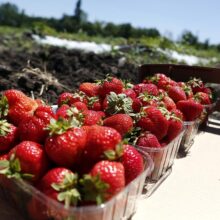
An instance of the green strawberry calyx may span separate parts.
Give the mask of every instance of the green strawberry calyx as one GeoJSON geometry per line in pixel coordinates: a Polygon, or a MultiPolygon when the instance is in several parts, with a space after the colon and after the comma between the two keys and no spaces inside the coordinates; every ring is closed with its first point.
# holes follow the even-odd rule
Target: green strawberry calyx
{"type": "Polygon", "coordinates": [[[11,132],[11,125],[6,121],[8,120],[0,120],[0,136],[5,136],[11,132]]]}
{"type": "Polygon", "coordinates": [[[116,145],[115,150],[111,149],[110,150],[106,150],[104,153],[104,158],[105,158],[111,161],[115,161],[120,158],[123,154],[123,142],[120,142],[120,143],[116,145]]]}
{"type": "Polygon", "coordinates": [[[108,106],[106,110],[107,113],[111,115],[113,115],[119,113],[123,113],[128,114],[132,113],[133,109],[132,108],[132,104],[133,102],[131,98],[126,96],[126,94],[120,93],[122,94],[117,94],[114,92],[109,92],[111,93],[107,96],[107,100],[108,106]]]}
{"type": "Polygon", "coordinates": [[[15,154],[12,154],[9,160],[4,160],[0,161],[0,174],[3,174],[9,178],[22,179],[26,179],[28,180],[33,178],[33,176],[32,174],[22,173],[19,159],[15,157],[15,154]]]}
{"type": "Polygon", "coordinates": [[[107,192],[106,192],[110,185],[101,180],[100,175],[90,176],[92,175],[87,174],[86,173],[82,179],[80,179],[81,190],[82,192],[83,201],[94,202],[98,205],[102,204],[106,199],[107,195],[107,192]]]}
{"type": "Polygon", "coordinates": [[[75,206],[80,199],[81,201],[81,196],[79,192],[76,188],[76,186],[78,182],[78,175],[76,174],[70,173],[66,173],[62,182],[60,183],[52,183],[51,187],[56,191],[60,193],[58,195],[57,197],[58,201],[63,202],[64,202],[65,206],[65,208],[69,208],[71,204],[75,206]]]}

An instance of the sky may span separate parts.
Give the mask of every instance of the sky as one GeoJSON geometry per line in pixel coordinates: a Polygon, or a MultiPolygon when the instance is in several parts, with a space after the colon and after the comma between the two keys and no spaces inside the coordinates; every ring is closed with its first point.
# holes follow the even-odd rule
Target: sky
{"type": "MultiPolygon", "coordinates": [[[[220,0],[150,0],[82,0],[82,8],[88,15],[88,19],[91,21],[101,21],[118,23],[130,23],[136,27],[144,27],[148,28],[153,27],[157,28],[163,35],[168,36],[175,40],[178,39],[184,30],[190,30],[192,33],[197,35],[201,41],[208,39],[212,43],[220,43],[220,30],[219,26],[220,16],[220,0]]],[[[25,10],[26,14],[30,15],[59,18],[64,14],[73,14],[75,6],[77,0],[4,0],[0,0],[0,3],[10,2],[16,4],[21,9],[25,10]]]]}

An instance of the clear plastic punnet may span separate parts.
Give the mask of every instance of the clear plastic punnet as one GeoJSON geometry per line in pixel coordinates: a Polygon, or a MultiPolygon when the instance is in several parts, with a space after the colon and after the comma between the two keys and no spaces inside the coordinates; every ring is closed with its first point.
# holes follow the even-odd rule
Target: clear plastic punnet
{"type": "Polygon", "coordinates": [[[184,133],[184,128],[177,137],[168,144],[167,145],[160,148],[145,147],[137,146],[137,148],[142,150],[150,155],[154,163],[154,168],[150,176],[147,177],[147,181],[154,182],[156,182],[162,178],[172,166],[177,155],[182,137],[184,133]]]}
{"type": "Polygon", "coordinates": [[[183,134],[182,140],[180,144],[179,151],[179,156],[185,156],[189,151],[194,142],[194,139],[196,135],[198,132],[199,125],[201,124],[201,120],[199,119],[192,121],[184,121],[184,124],[185,130],[183,134]]]}
{"type": "Polygon", "coordinates": [[[20,180],[10,179],[0,174],[0,197],[10,206],[26,219],[31,220],[77,220],[111,220],[128,219],[135,213],[136,209],[136,204],[137,200],[141,194],[144,186],[145,180],[151,173],[153,169],[153,163],[151,157],[146,153],[139,151],[143,156],[145,165],[144,170],[139,176],[130,183],[119,193],[108,201],[98,206],[96,205],[77,207],[71,207],[66,209],[63,204],[51,199],[26,182],[20,180]]]}

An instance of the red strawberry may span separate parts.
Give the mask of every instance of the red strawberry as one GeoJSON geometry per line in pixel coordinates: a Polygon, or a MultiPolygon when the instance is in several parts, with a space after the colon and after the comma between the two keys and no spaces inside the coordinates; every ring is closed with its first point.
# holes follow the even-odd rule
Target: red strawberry
{"type": "Polygon", "coordinates": [[[109,115],[117,114],[118,113],[124,113],[128,114],[132,112],[133,111],[132,106],[133,100],[129,97],[128,97],[124,94],[123,93],[119,94],[113,93],[115,92],[110,92],[110,94],[106,96],[106,97],[103,102],[103,110],[109,115]]]}
{"type": "Polygon", "coordinates": [[[114,77],[107,77],[109,78],[105,79],[101,87],[100,92],[101,97],[105,97],[107,95],[111,93],[109,92],[113,92],[117,94],[118,94],[122,92],[124,86],[122,81],[121,80],[114,77]]]}
{"type": "Polygon", "coordinates": [[[211,104],[211,100],[210,99],[209,94],[202,92],[198,92],[194,95],[194,99],[203,105],[207,105],[211,104]]]}
{"type": "Polygon", "coordinates": [[[100,99],[96,96],[92,97],[88,97],[88,104],[87,102],[88,107],[90,110],[101,111],[102,109],[102,103],[100,99]]]}
{"type": "Polygon", "coordinates": [[[3,160],[7,160],[8,156],[8,154],[1,154],[0,157],[0,161],[3,160]]]}
{"type": "Polygon", "coordinates": [[[24,141],[22,142],[11,149],[8,155],[8,160],[9,160],[11,165],[10,165],[11,170],[13,168],[14,169],[10,171],[10,175],[16,177],[18,177],[18,175],[21,175],[21,177],[26,177],[25,175],[23,176],[22,174],[28,174],[32,175],[31,177],[31,181],[36,181],[43,175],[44,175],[47,170],[49,166],[49,162],[46,154],[44,150],[43,149],[42,145],[39,144],[31,141],[24,141]]]}
{"type": "Polygon", "coordinates": [[[123,155],[120,159],[120,160],[124,167],[125,171],[125,175],[126,185],[136,178],[139,175],[143,172],[144,168],[144,163],[142,155],[132,146],[130,145],[124,145],[123,148],[123,155]]]}
{"type": "Polygon", "coordinates": [[[19,123],[18,130],[20,138],[21,141],[27,140],[39,143],[44,143],[45,140],[49,133],[47,129],[46,131],[46,128],[50,122],[51,119],[55,117],[51,107],[49,106],[39,106],[35,111],[33,116],[30,116],[25,118],[19,123]]]}
{"type": "Polygon", "coordinates": [[[103,117],[101,113],[100,115],[100,112],[95,111],[91,110],[87,110],[82,112],[83,117],[82,121],[83,119],[83,125],[89,125],[102,124],[102,117],[103,117]]]}
{"type": "Polygon", "coordinates": [[[158,94],[158,89],[156,85],[152,84],[147,84],[142,83],[135,85],[133,88],[133,89],[136,93],[138,95],[141,93],[147,93],[149,95],[157,96],[158,94]]]}
{"type": "Polygon", "coordinates": [[[32,115],[34,111],[38,106],[37,102],[34,100],[26,96],[23,92],[16,90],[10,89],[12,90],[6,90],[3,95],[3,100],[5,96],[6,98],[6,102],[8,105],[8,112],[7,116],[10,122],[14,124],[14,125],[18,125],[21,120],[26,117],[32,115]]]}
{"type": "MultiPolygon", "coordinates": [[[[71,171],[65,168],[54,168],[47,172],[41,180],[37,186],[44,194],[46,196],[50,198],[65,204],[66,208],[67,208],[71,205],[75,206],[80,198],[80,194],[76,188],[77,182],[77,175],[71,171]]],[[[56,210],[55,206],[51,206],[51,202],[46,200],[47,201],[42,202],[39,198],[33,197],[28,204],[28,208],[29,216],[34,220],[42,220],[55,219],[60,218],[60,210],[56,210]]],[[[62,218],[66,215],[62,212],[62,218]]]]}
{"type": "Polygon", "coordinates": [[[133,126],[133,121],[131,117],[129,115],[125,114],[116,114],[107,118],[103,121],[104,126],[106,126],[111,127],[115,129],[120,133],[122,137],[132,130],[133,126]]]}
{"type": "Polygon", "coordinates": [[[83,92],[88,96],[90,97],[97,96],[99,95],[99,91],[101,87],[101,86],[95,83],[92,83],[86,82],[81,84],[80,85],[79,90],[83,92]]]}
{"type": "Polygon", "coordinates": [[[128,88],[128,89],[123,90],[123,92],[126,96],[132,98],[130,99],[135,99],[137,96],[135,92],[132,88],[128,88]]]}
{"type": "Polygon", "coordinates": [[[184,91],[181,87],[177,86],[173,86],[168,89],[168,93],[169,97],[173,99],[175,103],[176,102],[177,102],[181,100],[186,100],[186,98],[187,100],[186,95],[184,91]]]}
{"type": "Polygon", "coordinates": [[[159,141],[160,140],[166,136],[168,128],[168,121],[158,108],[151,106],[144,109],[144,111],[140,114],[142,115],[140,119],[137,123],[137,126],[141,127],[143,131],[149,131],[156,135],[159,141]]]}
{"type": "Polygon", "coordinates": [[[161,145],[158,140],[156,136],[153,134],[149,132],[145,132],[143,133],[138,137],[137,142],[136,141],[137,146],[145,147],[154,148],[160,148],[161,146],[161,145]]]}
{"type": "Polygon", "coordinates": [[[166,138],[166,140],[168,143],[172,141],[174,139],[179,135],[183,128],[183,121],[173,114],[169,120],[169,126],[166,138]]]}
{"type": "Polygon", "coordinates": [[[175,109],[171,110],[171,116],[173,114],[177,117],[183,121],[185,120],[184,117],[183,113],[178,109],[175,109]]]}
{"type": "Polygon", "coordinates": [[[79,177],[70,170],[65,168],[58,167],[50,170],[46,173],[40,181],[38,185],[38,188],[44,193],[51,198],[57,201],[64,203],[67,208],[71,205],[76,205],[80,196],[80,195],[77,189],[76,189],[78,178],[79,177]],[[63,196],[60,195],[62,194],[63,196]]]}
{"type": "Polygon", "coordinates": [[[84,176],[84,179],[85,180],[81,181],[83,188],[83,199],[90,202],[95,201],[99,204],[106,200],[110,199],[112,197],[116,194],[120,192],[125,186],[125,174],[123,165],[119,162],[113,162],[105,160],[103,160],[95,164],[91,171],[89,175],[84,176]]]}
{"type": "Polygon", "coordinates": [[[56,119],[62,118],[66,119],[70,118],[69,117],[68,113],[67,113],[70,108],[70,106],[66,104],[64,104],[59,107],[58,108],[56,111],[56,119]]]}
{"type": "Polygon", "coordinates": [[[140,112],[142,105],[142,103],[139,98],[135,98],[134,100],[133,98],[132,107],[133,111],[137,113],[140,112]]]}
{"type": "Polygon", "coordinates": [[[158,105],[159,100],[157,96],[150,95],[147,93],[142,93],[140,94],[139,94],[138,98],[139,98],[142,104],[142,106],[153,106],[157,107],[158,105]]]}
{"type": "Polygon", "coordinates": [[[63,106],[61,105],[66,104],[70,106],[74,101],[73,96],[73,94],[68,92],[63,92],[65,93],[60,94],[58,98],[58,103],[57,101],[58,106],[63,106]]]}
{"type": "Polygon", "coordinates": [[[194,78],[190,80],[186,83],[190,86],[191,86],[192,89],[194,94],[196,94],[198,92],[203,92],[204,86],[205,88],[204,84],[201,79],[195,78],[194,78]]]}
{"type": "Polygon", "coordinates": [[[9,123],[5,120],[0,120],[0,152],[9,151],[16,143],[18,139],[18,136],[17,127],[9,123]]]}
{"type": "Polygon", "coordinates": [[[104,126],[94,125],[87,130],[87,142],[85,147],[84,154],[85,162],[87,157],[87,159],[93,162],[94,161],[95,162],[101,159],[101,158],[104,154],[105,151],[110,150],[115,150],[116,146],[121,140],[121,136],[119,132],[112,128],[104,126]]]}
{"type": "Polygon", "coordinates": [[[164,96],[164,98],[162,100],[164,104],[168,111],[172,111],[172,110],[176,109],[176,105],[174,101],[173,102],[173,98],[172,100],[169,96],[164,96]]]}
{"type": "Polygon", "coordinates": [[[190,86],[186,83],[182,82],[178,82],[178,84],[184,91],[187,97],[187,99],[194,97],[193,96],[193,92],[191,86],[190,86]]]}
{"type": "Polygon", "coordinates": [[[63,120],[59,120],[57,121],[52,121],[49,127],[51,131],[51,136],[46,139],[45,146],[46,151],[50,159],[55,162],[58,166],[73,167],[80,159],[81,155],[83,152],[86,142],[86,132],[81,128],[75,127],[71,127],[73,126],[70,122],[63,120]]]}
{"type": "Polygon", "coordinates": [[[71,107],[75,107],[76,108],[80,111],[88,110],[87,105],[83,102],[78,102],[80,101],[76,102],[73,102],[75,103],[71,105],[71,107]]]}
{"type": "Polygon", "coordinates": [[[203,106],[199,103],[191,99],[187,100],[182,100],[177,103],[177,107],[183,114],[185,118],[185,120],[190,121],[192,121],[198,118],[201,114],[203,110],[203,106]]]}

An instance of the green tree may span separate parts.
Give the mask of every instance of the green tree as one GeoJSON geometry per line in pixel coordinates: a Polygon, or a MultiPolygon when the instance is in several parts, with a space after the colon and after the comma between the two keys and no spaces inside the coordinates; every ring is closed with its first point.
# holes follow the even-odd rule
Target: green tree
{"type": "Polygon", "coordinates": [[[193,45],[198,45],[199,41],[197,36],[195,35],[190,31],[184,31],[180,39],[180,42],[184,44],[193,45]]]}
{"type": "Polygon", "coordinates": [[[86,12],[84,12],[81,8],[82,3],[81,0],[78,0],[76,4],[76,5],[74,13],[74,17],[76,20],[76,21],[80,23],[81,22],[85,22],[87,21],[87,17],[88,17],[86,12]]]}

